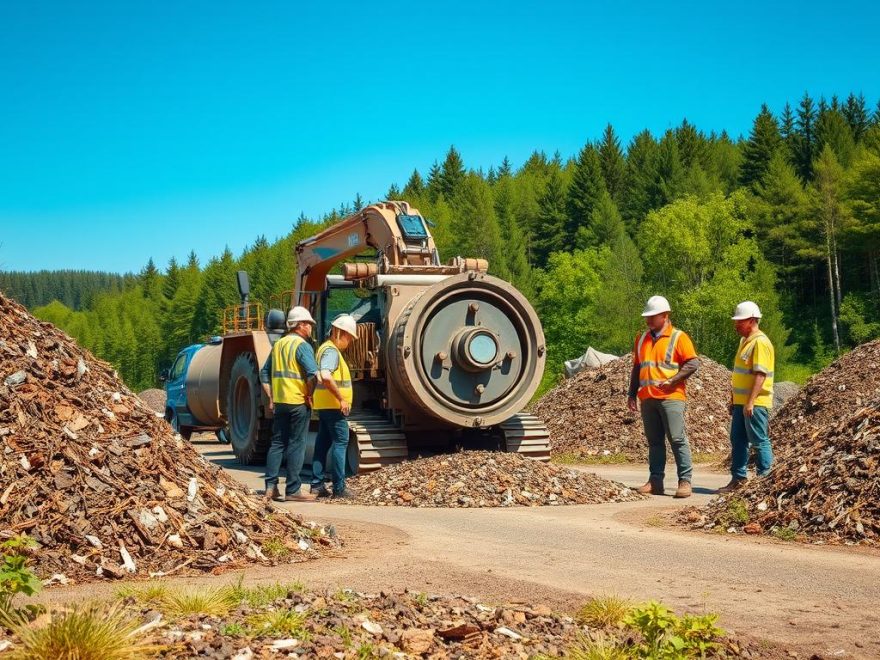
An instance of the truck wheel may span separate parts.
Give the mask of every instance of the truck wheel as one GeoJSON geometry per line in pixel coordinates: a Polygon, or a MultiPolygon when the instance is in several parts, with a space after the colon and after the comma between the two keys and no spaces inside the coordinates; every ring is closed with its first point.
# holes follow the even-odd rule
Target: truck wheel
{"type": "Polygon", "coordinates": [[[257,363],[254,354],[250,352],[243,352],[237,356],[232,366],[228,391],[227,411],[229,423],[228,427],[229,437],[235,455],[241,464],[248,465],[264,464],[272,431],[264,426],[264,421],[260,419],[259,410],[261,398],[261,386],[259,382],[257,363]]]}

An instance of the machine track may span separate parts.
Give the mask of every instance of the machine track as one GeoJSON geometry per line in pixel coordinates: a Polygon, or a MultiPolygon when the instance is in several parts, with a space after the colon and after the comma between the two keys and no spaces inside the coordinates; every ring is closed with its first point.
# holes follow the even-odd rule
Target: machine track
{"type": "Polygon", "coordinates": [[[544,423],[533,415],[526,413],[518,413],[499,425],[498,426],[504,436],[504,451],[519,453],[529,458],[546,462],[550,460],[550,440],[549,433],[544,423]]]}
{"type": "Polygon", "coordinates": [[[405,434],[395,425],[379,414],[367,412],[358,412],[352,414],[349,420],[350,431],[358,446],[359,454],[358,474],[369,473],[388,465],[404,461],[408,458],[409,452],[405,434]]]}

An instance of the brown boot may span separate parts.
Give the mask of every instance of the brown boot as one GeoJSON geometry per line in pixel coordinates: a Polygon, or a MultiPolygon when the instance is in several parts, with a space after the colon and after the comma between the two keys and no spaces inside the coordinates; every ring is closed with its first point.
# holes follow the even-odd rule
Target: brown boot
{"type": "Polygon", "coordinates": [[[722,487],[717,490],[717,493],[721,494],[725,494],[734,492],[740,489],[747,483],[747,479],[743,478],[732,478],[730,482],[725,486],[722,487]]]}
{"type": "Polygon", "coordinates": [[[310,493],[305,493],[298,491],[297,493],[285,496],[282,501],[291,502],[311,502],[317,500],[317,495],[310,493]]]}
{"type": "Polygon", "coordinates": [[[692,496],[692,487],[690,482],[686,480],[679,480],[677,489],[673,497],[676,498],[686,498],[692,496]]]}
{"type": "Polygon", "coordinates": [[[644,485],[635,489],[639,493],[643,494],[664,495],[664,488],[662,480],[653,478],[650,478],[644,485]]]}
{"type": "Polygon", "coordinates": [[[268,487],[265,491],[264,495],[264,499],[267,503],[273,500],[278,501],[283,499],[277,487],[277,486],[270,489],[268,487]]]}

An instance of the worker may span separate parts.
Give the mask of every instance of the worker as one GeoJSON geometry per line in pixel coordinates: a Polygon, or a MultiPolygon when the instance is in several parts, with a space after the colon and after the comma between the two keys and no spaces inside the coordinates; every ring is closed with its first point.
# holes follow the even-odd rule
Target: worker
{"type": "Polygon", "coordinates": [[[351,411],[353,392],[350,370],[342,354],[357,337],[357,323],[350,314],[341,314],[332,321],[330,336],[317,350],[318,380],[314,394],[314,405],[319,417],[319,426],[312,467],[313,475],[311,490],[319,499],[331,495],[325,484],[327,477],[332,475],[333,499],[350,499],[354,495],[345,487],[346,457],[349,438],[349,427],[347,418],[351,411]],[[330,464],[330,475],[327,470],[328,460],[330,464]]]}
{"type": "Polygon", "coordinates": [[[758,328],[762,315],[758,305],[751,301],[745,301],[736,306],[732,319],[736,333],[740,336],[740,342],[734,360],[730,405],[731,415],[730,439],[731,445],[731,481],[719,490],[720,494],[736,491],[746,483],[750,444],[756,451],[756,472],[758,477],[767,476],[774,461],[769,436],[769,414],[772,407],[775,354],[771,340],[758,328]]]}
{"type": "Polygon", "coordinates": [[[286,321],[287,333],[274,344],[270,355],[261,371],[261,383],[269,402],[269,409],[274,412],[272,440],[268,451],[265,481],[265,496],[267,500],[286,501],[309,501],[315,499],[311,494],[301,492],[302,483],[300,476],[305,456],[306,438],[310,416],[310,391],[318,370],[313,349],[309,341],[315,321],[307,309],[296,305],[289,311],[286,321]],[[286,461],[285,496],[281,495],[278,489],[279,475],[282,458],[286,461]]]}
{"type": "Polygon", "coordinates": [[[666,460],[666,438],[670,443],[677,467],[678,485],[674,498],[686,498],[692,494],[692,458],[685,427],[686,393],[686,381],[699,368],[699,361],[690,337],[684,332],[672,326],[669,320],[671,310],[668,300],[662,296],[653,296],[648,301],[642,313],[647,327],[646,331],[636,336],[633,362],[628,393],[628,409],[636,413],[641,402],[641,415],[648,444],[649,480],[636,490],[641,493],[663,495],[666,460]]]}

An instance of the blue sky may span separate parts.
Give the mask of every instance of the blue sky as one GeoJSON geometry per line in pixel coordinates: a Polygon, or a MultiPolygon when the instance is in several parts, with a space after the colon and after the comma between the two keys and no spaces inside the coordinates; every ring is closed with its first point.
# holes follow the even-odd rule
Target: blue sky
{"type": "Polygon", "coordinates": [[[0,1],[0,269],[27,270],[69,268],[136,272],[152,256],[160,266],[193,250],[204,260],[228,246],[237,254],[261,233],[272,239],[287,232],[301,212],[314,217],[356,196],[378,200],[393,181],[402,186],[415,166],[423,173],[455,143],[469,167],[487,167],[507,156],[519,166],[535,148],[570,156],[611,122],[625,140],[644,127],[659,133],[686,118],[702,129],[747,134],[762,101],[775,110],[809,90],[814,96],[863,92],[873,107],[880,93],[877,28],[880,16],[876,3],[742,2],[724,6],[711,3],[469,2],[309,3],[298,0],[271,2],[20,2],[0,1]]]}

